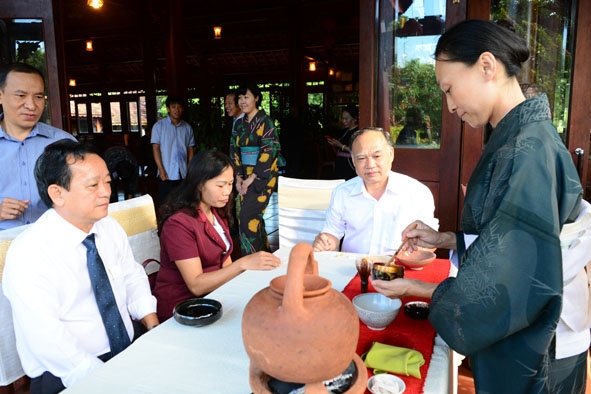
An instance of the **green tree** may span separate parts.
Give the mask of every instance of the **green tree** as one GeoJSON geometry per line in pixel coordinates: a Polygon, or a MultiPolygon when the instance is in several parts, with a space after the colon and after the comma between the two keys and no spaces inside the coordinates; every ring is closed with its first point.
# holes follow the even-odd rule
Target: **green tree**
{"type": "MultiPolygon", "coordinates": [[[[439,138],[441,123],[442,93],[436,81],[434,65],[423,63],[418,59],[412,59],[406,63],[404,67],[393,66],[392,77],[390,84],[392,106],[391,115],[395,123],[400,126],[394,128],[394,133],[393,138],[395,138],[402,127],[399,125],[405,118],[406,112],[411,108],[419,108],[422,112],[425,119],[430,119],[431,127],[433,133],[431,143],[439,144],[439,138]]],[[[429,141],[421,141],[424,143],[429,143],[429,141]]]]}

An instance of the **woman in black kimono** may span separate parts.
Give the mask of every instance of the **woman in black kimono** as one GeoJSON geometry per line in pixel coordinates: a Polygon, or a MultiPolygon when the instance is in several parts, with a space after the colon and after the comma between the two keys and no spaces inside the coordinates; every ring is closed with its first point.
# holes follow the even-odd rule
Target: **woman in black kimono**
{"type": "Polygon", "coordinates": [[[466,251],[463,233],[436,232],[421,222],[412,223],[403,233],[409,250],[421,246],[458,250],[460,264],[457,277],[447,279],[438,285],[405,279],[373,282],[375,289],[390,297],[418,296],[431,297],[430,321],[444,340],[456,351],[470,358],[477,393],[585,393],[586,352],[557,367],[553,349],[554,333],[561,312],[562,294],[562,262],[559,236],[563,225],[573,221],[579,212],[582,188],[570,155],[552,123],[547,97],[542,94],[528,99],[524,97],[517,78],[522,63],[529,59],[529,51],[524,40],[509,30],[487,21],[469,20],[458,24],[441,36],[435,51],[437,80],[446,97],[449,110],[476,129],[490,124],[493,131],[467,186],[462,221],[464,233],[479,235],[466,251]]]}

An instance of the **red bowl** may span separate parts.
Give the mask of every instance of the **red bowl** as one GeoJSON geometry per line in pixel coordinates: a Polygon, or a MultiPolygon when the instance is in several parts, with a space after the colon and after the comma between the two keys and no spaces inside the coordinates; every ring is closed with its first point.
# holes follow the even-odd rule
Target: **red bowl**
{"type": "Polygon", "coordinates": [[[410,269],[419,270],[434,261],[436,257],[435,253],[425,250],[417,250],[411,253],[407,251],[399,253],[396,257],[399,265],[402,265],[410,269]]]}

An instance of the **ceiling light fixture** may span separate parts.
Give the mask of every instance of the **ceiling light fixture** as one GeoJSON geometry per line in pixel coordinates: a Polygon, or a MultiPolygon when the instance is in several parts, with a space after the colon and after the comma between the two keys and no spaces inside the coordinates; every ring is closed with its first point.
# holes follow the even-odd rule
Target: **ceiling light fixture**
{"type": "Polygon", "coordinates": [[[90,51],[93,51],[93,41],[91,40],[86,40],[86,47],[85,45],[86,51],[92,52],[90,51]]]}
{"type": "Polygon", "coordinates": [[[311,61],[310,63],[309,61],[309,71],[313,72],[316,71],[316,63],[315,61],[311,61]]]}
{"type": "Polygon", "coordinates": [[[220,26],[214,26],[213,28],[214,34],[214,38],[217,39],[221,39],[222,29],[222,27],[220,26]]]}
{"type": "Polygon", "coordinates": [[[87,5],[95,9],[99,9],[100,8],[104,5],[104,1],[102,0],[88,0],[87,3],[87,5]]]}
{"type": "Polygon", "coordinates": [[[93,9],[97,10],[102,7],[105,2],[102,0],[89,0],[85,3],[90,7],[95,8],[93,9]]]}

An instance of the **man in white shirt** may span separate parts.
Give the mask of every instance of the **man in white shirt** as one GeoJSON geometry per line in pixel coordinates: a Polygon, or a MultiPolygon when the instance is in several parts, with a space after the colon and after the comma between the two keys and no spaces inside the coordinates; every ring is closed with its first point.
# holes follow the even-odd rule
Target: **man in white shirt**
{"type": "Polygon", "coordinates": [[[394,155],[394,150],[390,134],[380,128],[367,128],[354,133],[351,139],[352,159],[358,176],[336,187],[332,195],[331,203],[327,211],[326,221],[322,232],[316,236],[313,245],[315,251],[327,251],[336,250],[339,246],[340,240],[344,237],[341,251],[348,252],[370,254],[392,254],[402,243],[401,233],[408,224],[418,219],[428,222],[433,227],[438,228],[438,221],[434,216],[434,199],[429,189],[419,181],[405,175],[391,171],[394,155]]]}
{"type": "Polygon", "coordinates": [[[3,289],[11,304],[18,352],[24,370],[31,379],[31,393],[56,393],[78,381],[111,357],[112,329],[107,332],[90,277],[85,239],[94,236],[98,253],[107,274],[104,278],[113,290],[109,292],[116,305],[111,304],[111,311],[120,324],[119,333],[123,332],[126,347],[134,336],[132,319],[141,321],[149,329],[157,325],[156,304],[143,268],[135,261],[125,232],[113,218],[107,216],[110,196],[110,175],[104,160],[89,148],[70,140],[62,140],[49,145],[36,163],[35,176],[41,198],[51,208],[13,241],[7,253],[3,282],[3,289]]]}

